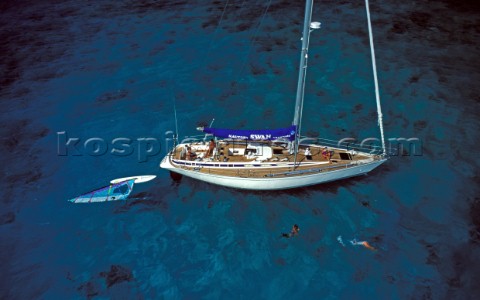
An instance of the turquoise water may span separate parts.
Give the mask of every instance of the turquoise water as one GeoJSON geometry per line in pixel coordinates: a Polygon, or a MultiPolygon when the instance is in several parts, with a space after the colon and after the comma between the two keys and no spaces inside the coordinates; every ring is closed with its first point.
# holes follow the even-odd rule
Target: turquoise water
{"type": "MultiPolygon", "coordinates": [[[[165,149],[165,131],[174,130],[173,103],[175,99],[181,137],[196,135],[195,127],[215,120],[216,127],[272,128],[289,126],[293,116],[303,5],[280,1],[167,1],[111,1],[78,3],[74,1],[28,2],[7,2],[0,4],[1,51],[2,189],[0,216],[1,298],[10,299],[195,299],[199,298],[322,299],[473,299],[478,298],[480,225],[477,148],[480,109],[478,43],[480,31],[479,5],[466,1],[461,5],[446,1],[419,3],[373,2],[371,8],[386,138],[417,137],[422,141],[422,154],[396,156],[367,176],[301,189],[279,192],[246,192],[214,186],[186,178],[174,183],[168,173],[158,167],[165,149]],[[127,202],[84,205],[73,205],[65,200],[107,184],[110,179],[142,174],[157,174],[156,181],[136,186],[127,202]],[[134,140],[132,156],[90,155],[83,146],[65,156],[58,156],[58,131],[85,141],[95,136],[109,142],[121,136],[134,140]],[[162,151],[140,163],[138,158],[138,138],[158,138],[162,151]],[[281,232],[288,232],[295,222],[300,226],[300,235],[292,239],[279,239],[281,232]],[[349,245],[348,239],[367,240],[377,251],[349,245]],[[346,247],[336,241],[342,235],[346,247]]],[[[322,22],[322,29],[312,33],[303,127],[304,134],[330,139],[378,137],[365,12],[362,2],[326,1],[317,3],[312,18],[322,22]]]]}

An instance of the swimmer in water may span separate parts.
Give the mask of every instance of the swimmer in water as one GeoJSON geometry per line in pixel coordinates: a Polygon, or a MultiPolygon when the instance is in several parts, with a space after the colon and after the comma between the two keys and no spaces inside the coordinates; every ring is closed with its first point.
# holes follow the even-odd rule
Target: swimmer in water
{"type": "Polygon", "coordinates": [[[356,246],[361,245],[359,246],[363,246],[368,249],[373,251],[377,251],[375,250],[377,249],[372,246],[366,241],[358,241],[355,239],[351,241],[350,241],[352,245],[356,246]]]}
{"type": "Polygon", "coordinates": [[[294,224],[291,231],[290,235],[293,236],[297,235],[299,232],[299,226],[296,224],[294,224]]]}
{"type": "Polygon", "coordinates": [[[294,236],[298,234],[300,229],[299,230],[299,226],[296,224],[294,224],[292,228],[290,233],[282,233],[281,237],[289,238],[294,236]]]}

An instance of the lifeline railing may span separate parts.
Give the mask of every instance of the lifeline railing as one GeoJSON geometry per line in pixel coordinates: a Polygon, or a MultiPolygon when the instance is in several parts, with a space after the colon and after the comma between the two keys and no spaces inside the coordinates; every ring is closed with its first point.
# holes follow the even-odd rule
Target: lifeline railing
{"type": "MultiPolygon", "coordinates": [[[[348,141],[347,139],[343,140],[335,140],[323,138],[315,138],[304,136],[300,137],[300,145],[305,146],[312,145],[321,146],[325,146],[330,148],[352,150],[358,152],[362,152],[371,154],[375,155],[379,155],[383,153],[383,147],[378,145],[374,145],[370,143],[356,143],[348,141]]],[[[225,141],[229,142],[233,144],[241,145],[250,142],[264,143],[268,143],[281,144],[285,142],[281,141],[250,141],[231,139],[222,139],[225,141]]],[[[205,144],[204,135],[196,135],[194,136],[188,136],[181,142],[192,143],[198,143],[205,144]]],[[[389,152],[395,151],[397,150],[389,146],[389,152]]]]}
{"type": "Polygon", "coordinates": [[[383,147],[365,143],[362,144],[350,142],[347,140],[343,142],[340,140],[334,140],[322,138],[317,138],[303,137],[301,138],[306,142],[301,145],[307,145],[307,140],[309,144],[314,145],[325,146],[330,148],[339,149],[353,150],[357,152],[362,152],[371,154],[378,155],[383,153],[383,147]]]}

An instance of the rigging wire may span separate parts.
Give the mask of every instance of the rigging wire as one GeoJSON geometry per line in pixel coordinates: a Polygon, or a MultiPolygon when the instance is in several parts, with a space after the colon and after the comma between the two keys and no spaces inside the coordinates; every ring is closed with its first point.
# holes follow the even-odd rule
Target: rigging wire
{"type": "Polygon", "coordinates": [[[221,24],[225,14],[229,1],[230,0],[227,0],[224,7],[219,21],[216,27],[212,38],[209,46],[207,49],[207,53],[204,55],[207,56],[209,54],[213,46],[214,41],[215,41],[218,30],[221,24]]]}
{"type": "Polygon", "coordinates": [[[240,8],[243,8],[244,3],[245,5],[246,0],[243,0],[241,5],[240,8]]]}
{"type": "Polygon", "coordinates": [[[252,36],[250,44],[243,64],[240,70],[240,72],[238,76],[239,77],[241,78],[242,75],[248,60],[252,48],[255,43],[255,39],[258,32],[261,26],[266,15],[271,4],[271,0],[269,0],[269,1],[266,7],[258,25],[253,35],[252,36]]]}
{"type": "MultiPolygon", "coordinates": [[[[205,54],[204,55],[205,57],[209,57],[208,56],[211,51],[213,47],[213,45],[216,39],[217,34],[222,22],[228,5],[230,0],[227,0],[223,8],[221,16],[219,21],[214,31],[212,38],[205,54]]],[[[201,99],[201,103],[205,101],[205,97],[204,95],[201,99]]]]}
{"type": "Polygon", "coordinates": [[[381,138],[383,153],[384,156],[386,153],[386,149],[384,136],[383,121],[383,117],[381,107],[378,81],[377,76],[377,72],[374,47],[373,38],[369,7],[369,3],[368,0],[365,0],[366,10],[368,22],[369,40],[370,42],[371,56],[373,73],[375,86],[375,92],[377,107],[378,121],[378,125],[380,129],[381,138]]]}
{"type": "Polygon", "coordinates": [[[173,96],[174,104],[174,109],[175,125],[176,130],[175,134],[174,143],[174,149],[178,143],[178,136],[179,138],[178,127],[177,115],[176,106],[176,98],[177,97],[173,96]]]}

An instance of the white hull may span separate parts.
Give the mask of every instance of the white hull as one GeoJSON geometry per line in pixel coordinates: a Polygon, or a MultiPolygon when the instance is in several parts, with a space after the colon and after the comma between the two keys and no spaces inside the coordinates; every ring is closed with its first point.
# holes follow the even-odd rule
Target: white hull
{"type": "Polygon", "coordinates": [[[271,178],[267,177],[263,178],[249,178],[226,176],[205,173],[177,168],[172,165],[168,156],[161,162],[160,167],[179,174],[195,179],[214,184],[232,188],[251,190],[282,190],[314,185],[337,180],[356,176],[368,173],[386,161],[386,159],[377,160],[367,163],[361,164],[343,169],[332,170],[319,173],[277,178],[271,178]]]}

